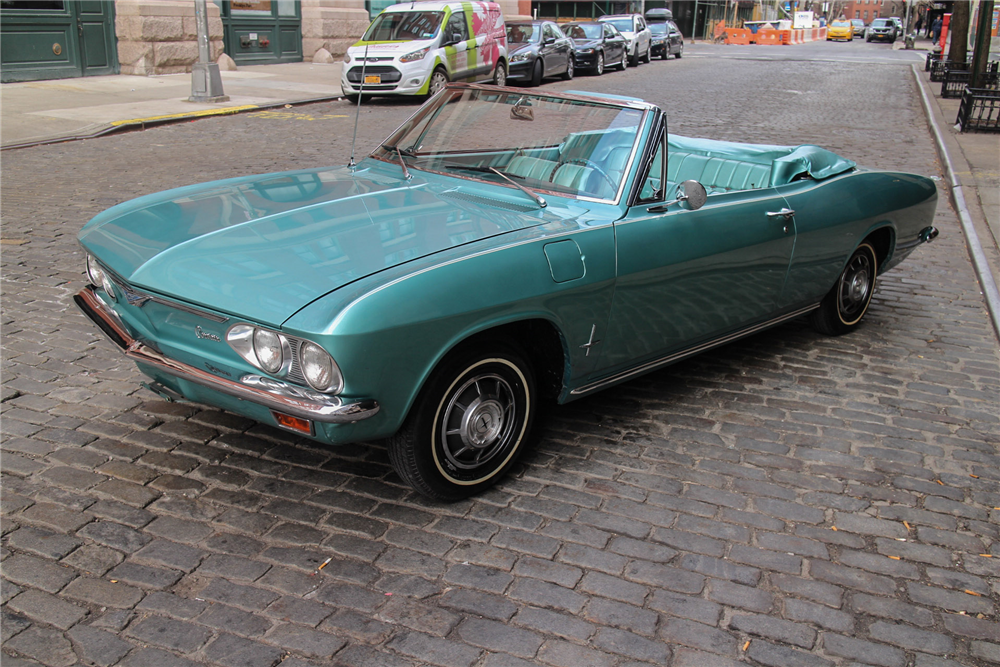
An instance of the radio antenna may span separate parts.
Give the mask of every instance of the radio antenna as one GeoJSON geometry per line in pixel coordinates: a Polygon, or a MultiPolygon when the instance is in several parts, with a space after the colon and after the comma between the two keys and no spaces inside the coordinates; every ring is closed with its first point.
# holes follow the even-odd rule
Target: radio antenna
{"type": "Polygon", "coordinates": [[[350,160],[347,166],[352,169],[356,167],[356,163],[354,158],[358,124],[365,80],[365,74],[368,57],[368,49],[369,45],[366,42],[364,58],[362,65],[361,79],[358,96],[358,101],[351,149],[350,160]]]}

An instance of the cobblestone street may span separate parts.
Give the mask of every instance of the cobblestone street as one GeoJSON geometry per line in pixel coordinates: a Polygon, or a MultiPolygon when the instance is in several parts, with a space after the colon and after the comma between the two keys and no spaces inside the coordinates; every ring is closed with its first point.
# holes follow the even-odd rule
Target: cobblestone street
{"type": "MultiPolygon", "coordinates": [[[[163,401],[139,386],[144,378],[74,307],[71,296],[84,285],[84,260],[75,235],[88,218],[117,203],[166,188],[253,173],[348,163],[354,118],[347,101],[204,120],[3,153],[2,622],[2,665],[170,667],[183,665],[413,667],[616,666],[729,667],[740,663],[781,667],[972,667],[1000,663],[1000,355],[955,213],[942,190],[935,222],[941,236],[882,277],[866,321],[857,332],[836,339],[819,335],[800,319],[577,402],[548,408],[538,425],[539,441],[496,489],[467,501],[441,506],[417,497],[393,474],[381,442],[329,448],[223,412],[163,401]]],[[[614,73],[545,85],[550,90],[592,90],[643,97],[664,107],[675,134],[757,143],[822,145],[863,165],[940,176],[940,167],[909,65],[725,59],[687,56],[614,73]]],[[[357,152],[363,156],[417,108],[413,101],[377,100],[362,109],[357,152]]]]}

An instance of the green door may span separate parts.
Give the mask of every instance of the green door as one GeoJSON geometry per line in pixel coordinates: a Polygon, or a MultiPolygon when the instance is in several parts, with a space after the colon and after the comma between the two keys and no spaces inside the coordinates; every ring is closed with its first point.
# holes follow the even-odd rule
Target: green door
{"type": "Polygon", "coordinates": [[[225,51],[240,65],[265,64],[288,62],[299,62],[303,61],[301,30],[301,3],[297,0],[215,0],[220,6],[224,30],[225,51]]]}
{"type": "Polygon", "coordinates": [[[85,76],[115,74],[119,71],[114,28],[114,3],[106,0],[3,0],[0,4],[0,61],[3,82],[67,78],[85,76]]]}

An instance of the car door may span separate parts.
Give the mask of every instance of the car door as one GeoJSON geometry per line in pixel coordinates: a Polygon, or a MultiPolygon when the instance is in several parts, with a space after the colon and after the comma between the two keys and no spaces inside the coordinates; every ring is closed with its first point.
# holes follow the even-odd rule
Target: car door
{"type": "Polygon", "coordinates": [[[769,320],[775,312],[791,259],[795,239],[794,220],[785,216],[786,200],[772,187],[710,195],[702,209],[690,210],[684,202],[663,207],[664,197],[673,199],[675,185],[666,181],[666,139],[662,137],[644,179],[636,202],[615,225],[618,271],[608,332],[600,364],[602,372],[609,373],[721,338],[732,333],[769,320]]]}
{"type": "Polygon", "coordinates": [[[635,31],[638,48],[637,52],[640,56],[648,53],[651,46],[651,36],[650,32],[647,28],[644,18],[637,15],[634,17],[635,31]]]}
{"type": "Polygon", "coordinates": [[[442,42],[445,46],[445,52],[451,80],[456,81],[464,80],[473,76],[473,65],[470,65],[470,54],[475,55],[474,42],[470,44],[467,18],[464,12],[456,11],[451,14],[445,28],[442,42]]]}
{"type": "Polygon", "coordinates": [[[544,64],[544,76],[549,76],[558,73],[564,72],[566,68],[566,55],[563,51],[559,43],[558,36],[553,24],[548,23],[544,23],[542,27],[542,39],[541,52],[544,64]]]}
{"type": "Polygon", "coordinates": [[[605,61],[609,66],[613,64],[616,65],[622,61],[625,48],[625,39],[617,29],[611,24],[605,23],[603,27],[605,43],[605,61]]]}
{"type": "Polygon", "coordinates": [[[683,39],[682,35],[676,25],[672,22],[668,21],[666,25],[667,29],[667,55],[679,53],[681,50],[681,43],[683,39]]]}

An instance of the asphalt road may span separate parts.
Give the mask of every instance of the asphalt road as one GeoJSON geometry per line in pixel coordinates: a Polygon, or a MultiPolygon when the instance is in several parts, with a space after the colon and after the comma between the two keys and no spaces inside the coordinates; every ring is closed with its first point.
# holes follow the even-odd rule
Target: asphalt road
{"type": "MultiPolygon", "coordinates": [[[[493,667],[524,665],[820,666],[969,667],[1000,662],[1000,423],[1000,358],[955,216],[942,195],[936,221],[942,236],[882,278],[864,326],[849,336],[827,339],[798,320],[567,406],[549,408],[541,422],[539,444],[495,491],[449,506],[415,498],[394,476],[379,442],[330,449],[216,410],[162,402],[138,386],[142,378],[72,307],[71,295],[83,285],[83,258],[74,236],[86,219],[117,202],[170,187],[252,173],[347,163],[354,120],[346,101],[184,123],[124,135],[4,152],[3,205],[2,551],[3,663],[148,667],[182,665],[431,665],[493,667]]],[[[643,97],[667,109],[672,133],[749,142],[824,145],[864,165],[941,175],[908,64],[914,54],[855,42],[740,52],[710,45],[688,50],[684,58],[570,82],[546,83],[547,90],[585,89],[643,97]]],[[[417,107],[410,101],[377,100],[361,108],[357,153],[365,154],[417,107]]]]}

